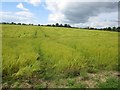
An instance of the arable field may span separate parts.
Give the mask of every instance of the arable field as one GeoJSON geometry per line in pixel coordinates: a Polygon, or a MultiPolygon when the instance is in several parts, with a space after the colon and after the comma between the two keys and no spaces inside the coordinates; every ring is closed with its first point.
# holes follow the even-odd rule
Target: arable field
{"type": "Polygon", "coordinates": [[[103,31],[91,30],[89,30],[70,28],[54,27],[36,26],[9,25],[3,25],[2,28],[2,55],[3,59],[2,63],[3,83],[3,88],[33,88],[69,88],[117,88],[118,86],[118,36],[118,32],[103,31]]]}

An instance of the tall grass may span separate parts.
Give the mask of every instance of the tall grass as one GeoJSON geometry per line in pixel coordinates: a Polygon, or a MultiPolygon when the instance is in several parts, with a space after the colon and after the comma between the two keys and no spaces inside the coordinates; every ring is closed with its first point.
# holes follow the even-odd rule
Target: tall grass
{"type": "Polygon", "coordinates": [[[28,26],[23,26],[15,25],[17,26],[11,25],[3,25],[3,48],[2,46],[3,54],[3,76],[21,77],[21,76],[25,77],[29,77],[33,75],[34,72],[39,72],[39,76],[41,76],[41,78],[49,79],[53,77],[62,76],[66,77],[79,75],[83,70],[90,73],[97,72],[103,70],[117,70],[118,66],[118,32],[97,31],[92,31],[81,29],[74,29],[54,27],[48,27],[28,26]]]}

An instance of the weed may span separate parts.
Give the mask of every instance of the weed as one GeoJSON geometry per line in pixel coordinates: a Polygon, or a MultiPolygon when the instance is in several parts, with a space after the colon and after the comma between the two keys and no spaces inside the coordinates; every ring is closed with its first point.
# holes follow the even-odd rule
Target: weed
{"type": "Polygon", "coordinates": [[[99,88],[118,88],[118,79],[113,77],[111,77],[107,79],[106,82],[99,82],[98,85],[99,88]]]}

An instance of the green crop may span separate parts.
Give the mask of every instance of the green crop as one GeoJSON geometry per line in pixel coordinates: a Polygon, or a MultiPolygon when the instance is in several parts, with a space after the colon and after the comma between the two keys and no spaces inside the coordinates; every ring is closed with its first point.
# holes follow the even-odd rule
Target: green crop
{"type": "Polygon", "coordinates": [[[7,76],[16,78],[17,77],[26,77],[24,78],[32,77],[33,74],[37,73],[41,77],[39,78],[50,79],[60,77],[72,77],[77,76],[81,74],[81,70],[90,73],[94,73],[98,72],[102,70],[116,70],[117,72],[118,66],[118,32],[101,31],[78,29],[71,28],[51,27],[46,27],[42,26],[40,27],[36,26],[8,25],[3,25],[2,28],[3,28],[2,35],[2,51],[3,59],[2,63],[3,77],[7,77],[7,76]]]}

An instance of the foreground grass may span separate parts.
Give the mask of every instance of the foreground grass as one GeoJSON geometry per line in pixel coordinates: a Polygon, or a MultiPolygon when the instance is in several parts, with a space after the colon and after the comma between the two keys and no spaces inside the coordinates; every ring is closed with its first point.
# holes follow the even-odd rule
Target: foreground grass
{"type": "MultiPolygon", "coordinates": [[[[2,47],[3,55],[3,67],[2,65],[3,73],[3,77],[4,87],[6,84],[10,87],[16,85],[15,87],[20,86],[22,82],[20,81],[24,80],[28,80],[30,85],[31,80],[29,79],[34,79],[38,80],[33,87],[48,87],[46,86],[53,87],[91,87],[87,83],[83,82],[82,84],[80,81],[77,85],[76,82],[74,78],[81,77],[85,78],[85,79],[89,78],[88,74],[91,73],[90,75],[97,73],[101,73],[105,71],[108,72],[117,72],[118,66],[118,32],[96,31],[94,31],[79,29],[62,28],[56,27],[45,27],[31,26],[7,25],[3,25],[3,29],[2,33],[3,39],[2,47]],[[63,86],[62,83],[56,82],[59,80],[64,80],[62,81],[66,82],[63,86]],[[9,83],[9,78],[13,78],[11,79],[9,83]],[[50,85],[47,84],[50,83],[50,85]]],[[[97,87],[97,84],[94,83],[93,87],[97,87]]],[[[112,76],[116,78],[117,75],[112,76]]],[[[99,87],[102,86],[100,83],[99,87]]],[[[29,84],[28,86],[25,87],[29,87],[29,84]]],[[[116,83],[115,86],[117,86],[116,83]]],[[[84,79],[82,80],[85,81],[84,79]]],[[[97,82],[99,81],[94,81],[97,82]]]]}

